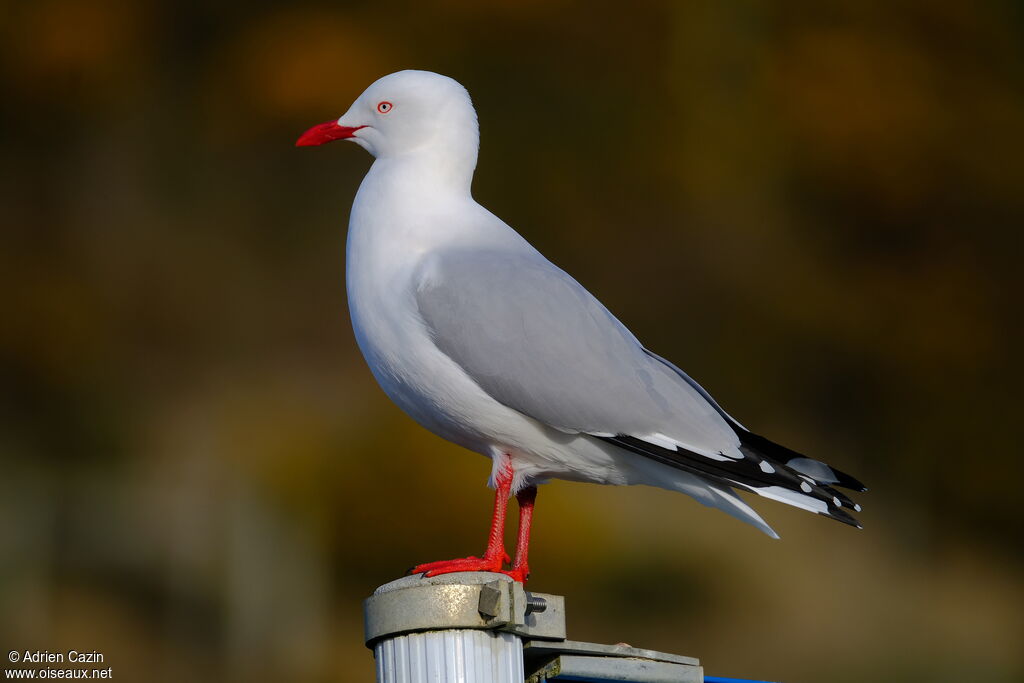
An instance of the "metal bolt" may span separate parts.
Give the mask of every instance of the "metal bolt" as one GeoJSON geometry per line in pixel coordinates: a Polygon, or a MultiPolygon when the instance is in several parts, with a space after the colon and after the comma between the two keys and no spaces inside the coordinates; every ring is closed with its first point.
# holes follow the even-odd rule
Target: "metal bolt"
{"type": "Polygon", "coordinates": [[[527,602],[525,610],[526,614],[539,613],[545,612],[547,608],[547,603],[545,599],[527,592],[527,602]]]}

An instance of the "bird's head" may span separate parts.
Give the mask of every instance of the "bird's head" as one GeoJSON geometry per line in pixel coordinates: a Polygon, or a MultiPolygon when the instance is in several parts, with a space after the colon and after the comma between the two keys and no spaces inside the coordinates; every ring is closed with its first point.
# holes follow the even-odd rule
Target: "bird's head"
{"type": "Polygon", "coordinates": [[[479,138],[476,114],[467,90],[453,79],[432,72],[405,70],[382,77],[367,88],[340,118],[312,127],[297,140],[296,146],[313,146],[336,140],[352,140],[378,158],[398,157],[422,152],[461,157],[471,154],[474,167],[479,138]]]}

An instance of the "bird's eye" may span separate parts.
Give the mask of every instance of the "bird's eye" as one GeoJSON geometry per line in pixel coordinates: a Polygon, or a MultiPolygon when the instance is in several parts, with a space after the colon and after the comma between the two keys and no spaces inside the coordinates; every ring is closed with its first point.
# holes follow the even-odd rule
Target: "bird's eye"
{"type": "Polygon", "coordinates": [[[392,103],[385,101],[381,101],[377,106],[377,111],[382,114],[388,113],[393,107],[392,103]]]}

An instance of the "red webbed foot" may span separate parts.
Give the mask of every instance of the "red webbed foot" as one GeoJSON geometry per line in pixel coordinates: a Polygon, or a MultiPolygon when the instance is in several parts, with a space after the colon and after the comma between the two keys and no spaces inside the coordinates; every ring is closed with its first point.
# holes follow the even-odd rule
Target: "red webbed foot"
{"type": "Polygon", "coordinates": [[[508,555],[504,554],[503,558],[471,557],[426,563],[418,565],[409,570],[409,574],[423,574],[426,578],[454,572],[487,572],[503,574],[520,583],[525,583],[529,576],[529,566],[516,567],[506,570],[502,566],[512,560],[508,555]]]}
{"type": "Polygon", "coordinates": [[[456,572],[473,571],[503,573],[503,564],[512,560],[503,552],[501,556],[496,555],[492,556],[458,558],[457,559],[431,562],[418,565],[411,569],[409,574],[423,574],[427,577],[456,572]]]}

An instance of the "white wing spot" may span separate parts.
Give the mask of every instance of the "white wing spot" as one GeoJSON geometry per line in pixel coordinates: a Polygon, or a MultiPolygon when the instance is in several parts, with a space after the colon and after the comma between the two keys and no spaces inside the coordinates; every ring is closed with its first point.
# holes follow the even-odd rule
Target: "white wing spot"
{"type": "Polygon", "coordinates": [[[854,510],[858,512],[862,511],[861,510],[861,506],[858,504],[854,504],[854,510]]]}
{"type": "Polygon", "coordinates": [[[767,460],[762,460],[759,464],[760,469],[764,472],[770,474],[775,473],[775,469],[767,460]]]}
{"type": "Polygon", "coordinates": [[[833,502],[836,507],[842,507],[842,503],[838,497],[833,497],[833,502]]]}
{"type": "Polygon", "coordinates": [[[800,487],[802,491],[806,493],[810,493],[812,490],[811,486],[805,481],[800,483],[800,487]]]}

